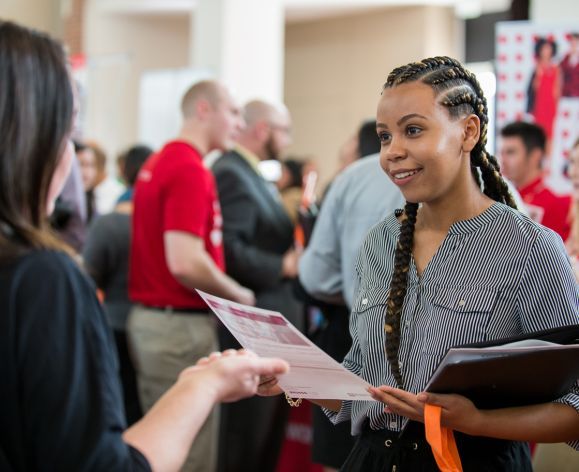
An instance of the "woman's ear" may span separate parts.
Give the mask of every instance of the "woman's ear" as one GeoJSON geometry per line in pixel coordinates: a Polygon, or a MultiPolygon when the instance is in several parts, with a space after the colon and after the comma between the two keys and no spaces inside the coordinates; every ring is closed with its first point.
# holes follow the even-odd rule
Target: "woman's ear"
{"type": "Polygon", "coordinates": [[[480,119],[475,114],[469,114],[464,120],[463,142],[462,147],[462,152],[471,152],[478,142],[480,138],[480,119]]]}

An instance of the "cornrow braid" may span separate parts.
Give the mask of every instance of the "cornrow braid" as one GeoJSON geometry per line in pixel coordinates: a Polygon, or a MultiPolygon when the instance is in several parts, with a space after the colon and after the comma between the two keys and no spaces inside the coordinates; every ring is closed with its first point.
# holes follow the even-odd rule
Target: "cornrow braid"
{"type": "MultiPolygon", "coordinates": [[[[394,87],[404,83],[420,80],[431,87],[437,96],[441,96],[440,103],[448,109],[451,117],[456,119],[473,113],[479,118],[481,127],[479,140],[471,152],[471,172],[475,181],[489,198],[516,208],[516,205],[500,172],[500,168],[496,158],[486,151],[488,128],[488,106],[481,87],[474,74],[464,68],[460,62],[449,57],[440,56],[425,59],[395,69],[389,74],[383,89],[394,87]]],[[[384,329],[386,333],[386,353],[392,372],[399,387],[403,388],[403,378],[399,367],[400,323],[402,308],[407,289],[407,278],[413,246],[413,238],[418,204],[407,202],[404,211],[404,216],[395,253],[394,268],[387,305],[384,329]]]]}
{"type": "Polygon", "coordinates": [[[385,347],[388,360],[393,374],[399,387],[403,389],[403,380],[399,365],[400,321],[403,302],[406,294],[408,273],[413,244],[414,227],[415,227],[418,204],[407,202],[405,206],[403,219],[400,230],[400,234],[395,252],[394,271],[390,287],[390,292],[387,304],[386,317],[384,328],[386,336],[386,343],[385,347]]]}

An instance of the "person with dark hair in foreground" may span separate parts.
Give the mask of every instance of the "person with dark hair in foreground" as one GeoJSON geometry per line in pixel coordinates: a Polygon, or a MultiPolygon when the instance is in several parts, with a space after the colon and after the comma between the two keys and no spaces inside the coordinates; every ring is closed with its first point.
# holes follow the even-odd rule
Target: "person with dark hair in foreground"
{"type": "MultiPolygon", "coordinates": [[[[564,396],[552,402],[520,407],[480,410],[464,395],[424,393],[427,384],[449,347],[479,341],[489,341],[579,323],[579,291],[561,237],[517,211],[494,156],[486,151],[488,108],[477,78],[457,61],[448,57],[433,57],[394,69],[387,79],[377,108],[377,132],[381,142],[380,164],[390,179],[399,187],[406,201],[404,210],[397,211],[369,231],[356,262],[357,286],[350,322],[352,345],[342,364],[374,386],[367,389],[376,401],[311,400],[324,407],[334,424],[351,418],[353,433],[360,436],[341,470],[370,472],[388,470],[438,471],[434,455],[425,439],[424,412],[426,405],[442,407],[441,426],[454,430],[464,471],[532,471],[527,441],[568,442],[579,450],[579,384],[575,384],[564,396]]],[[[259,392],[264,395],[280,394],[276,379],[264,379],[259,392]]]]}
{"type": "Polygon", "coordinates": [[[70,141],[74,103],[63,47],[45,35],[8,22],[0,21],[0,201],[0,385],[0,470],[18,471],[39,470],[79,471],[178,470],[201,426],[216,402],[236,400],[256,393],[260,375],[287,372],[288,365],[280,359],[262,359],[249,352],[232,350],[200,359],[196,365],[183,370],[175,383],[144,418],[128,429],[125,422],[113,340],[93,286],[69,255],[70,251],[48,228],[48,217],[67,177],[74,154],[70,141]]]}

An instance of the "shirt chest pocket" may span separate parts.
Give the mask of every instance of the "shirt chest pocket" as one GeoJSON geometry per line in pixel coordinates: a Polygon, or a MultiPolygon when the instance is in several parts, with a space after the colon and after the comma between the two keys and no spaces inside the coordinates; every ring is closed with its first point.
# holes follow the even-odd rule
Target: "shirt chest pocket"
{"type": "Polygon", "coordinates": [[[360,289],[353,305],[352,316],[355,317],[358,339],[361,349],[365,354],[369,350],[374,351],[378,350],[384,352],[384,325],[386,309],[390,288],[380,287],[370,287],[372,288],[360,289]]]}
{"type": "Polygon", "coordinates": [[[444,354],[446,350],[453,346],[486,340],[491,319],[499,294],[498,290],[473,288],[439,287],[433,296],[427,313],[424,352],[434,354],[444,354]]]}

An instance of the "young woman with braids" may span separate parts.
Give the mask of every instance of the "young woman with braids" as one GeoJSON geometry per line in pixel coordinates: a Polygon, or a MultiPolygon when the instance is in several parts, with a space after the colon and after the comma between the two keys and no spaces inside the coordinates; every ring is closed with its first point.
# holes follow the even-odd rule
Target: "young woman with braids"
{"type": "MultiPolygon", "coordinates": [[[[377,109],[377,129],[381,142],[381,165],[388,176],[401,190],[407,202],[404,209],[375,226],[365,240],[357,261],[358,289],[349,324],[354,344],[342,364],[374,386],[368,390],[378,402],[346,401],[320,401],[334,423],[351,418],[352,430],[360,436],[342,471],[434,471],[438,468],[424,436],[424,403],[442,406],[442,425],[454,429],[464,471],[531,471],[527,441],[548,442],[571,442],[579,448],[579,385],[554,403],[495,410],[479,410],[465,396],[423,393],[428,381],[449,347],[473,342],[494,340],[538,330],[579,323],[579,292],[560,237],[517,211],[501,175],[496,159],[485,150],[488,125],[486,101],[475,76],[449,57],[434,57],[397,68],[388,77],[377,109]]],[[[277,393],[274,379],[261,385],[261,394],[277,393]]]]}

